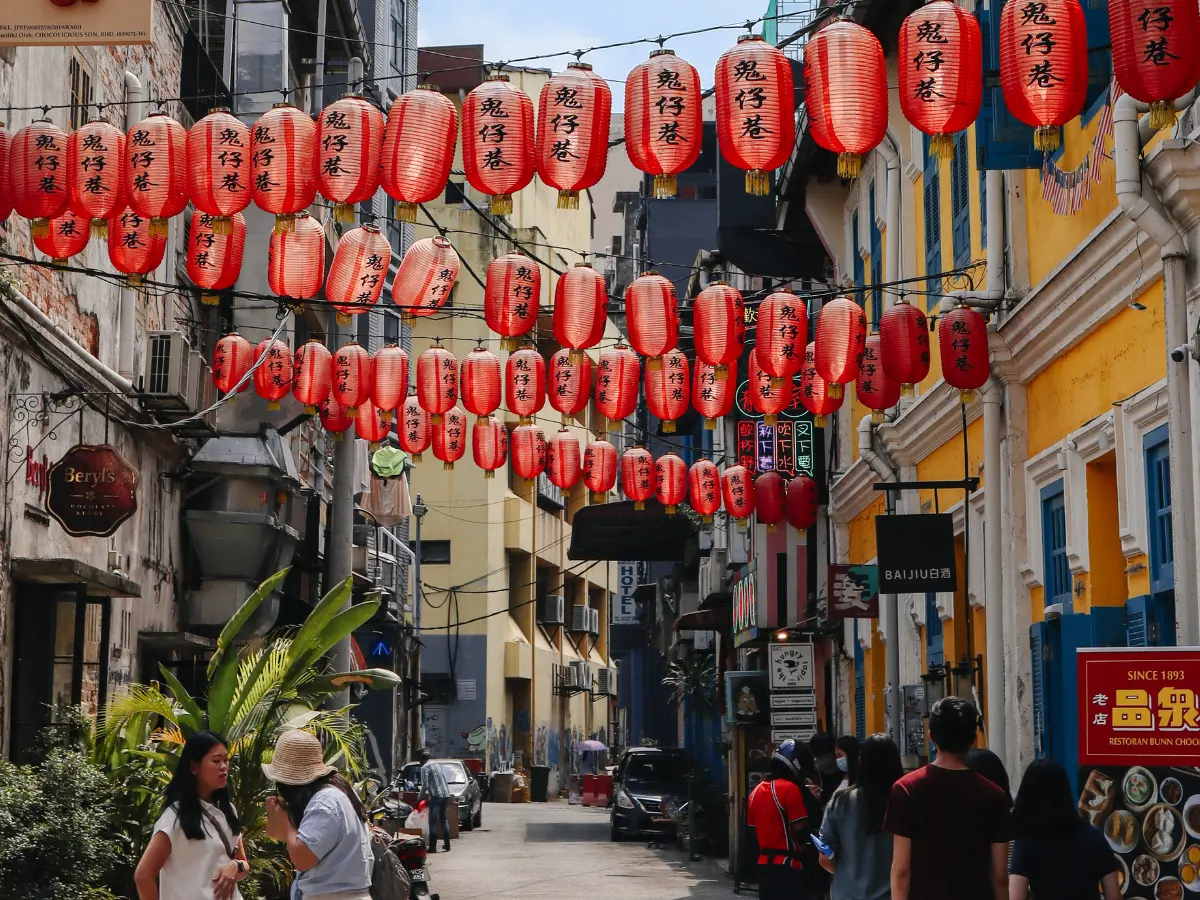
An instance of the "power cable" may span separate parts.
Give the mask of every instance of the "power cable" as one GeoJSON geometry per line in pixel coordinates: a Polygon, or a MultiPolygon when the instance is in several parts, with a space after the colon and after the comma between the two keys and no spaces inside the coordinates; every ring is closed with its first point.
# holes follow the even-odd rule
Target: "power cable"
{"type": "MultiPolygon", "coordinates": [[[[513,610],[524,608],[538,602],[538,597],[534,599],[523,601],[499,610],[469,619],[456,621],[455,625],[435,626],[422,626],[421,632],[436,631],[445,631],[503,615],[510,615],[513,610]]],[[[584,569],[577,571],[570,569],[563,570],[563,583],[559,585],[560,590],[564,585],[566,576],[579,577],[607,560],[596,560],[588,564],[584,569]]],[[[530,583],[516,588],[534,586],[530,583]]],[[[504,588],[503,591],[507,592],[510,588],[504,588]]],[[[501,591],[491,591],[490,593],[497,593],[501,591]]]]}

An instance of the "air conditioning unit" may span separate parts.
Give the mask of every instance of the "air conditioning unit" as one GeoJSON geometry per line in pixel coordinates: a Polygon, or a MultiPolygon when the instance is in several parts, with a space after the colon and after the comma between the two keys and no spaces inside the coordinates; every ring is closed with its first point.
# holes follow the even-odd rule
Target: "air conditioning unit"
{"type": "Polygon", "coordinates": [[[586,661],[578,660],[574,660],[569,663],[569,668],[573,673],[574,684],[579,687],[586,688],[590,688],[591,678],[590,667],[586,661]]]}
{"type": "Polygon", "coordinates": [[[147,334],[147,348],[141,385],[142,399],[148,407],[165,412],[194,413],[211,405],[213,401],[213,389],[206,360],[189,346],[181,331],[154,331],[147,334]]]}
{"type": "Polygon", "coordinates": [[[598,635],[600,631],[599,609],[589,608],[589,623],[587,629],[587,633],[594,636],[598,635]]]}
{"type": "Polygon", "coordinates": [[[564,687],[582,687],[578,670],[573,663],[561,669],[562,675],[562,683],[564,687]]]}
{"type": "Polygon", "coordinates": [[[538,616],[540,624],[562,626],[565,620],[565,598],[560,595],[549,595],[541,598],[538,604],[538,616]]]}
{"type": "Polygon", "coordinates": [[[596,693],[602,695],[616,695],[616,669],[602,668],[597,671],[596,689],[596,693]]]}
{"type": "Polygon", "coordinates": [[[589,632],[591,619],[589,607],[582,605],[576,605],[572,607],[571,632],[582,633],[589,632]]]}

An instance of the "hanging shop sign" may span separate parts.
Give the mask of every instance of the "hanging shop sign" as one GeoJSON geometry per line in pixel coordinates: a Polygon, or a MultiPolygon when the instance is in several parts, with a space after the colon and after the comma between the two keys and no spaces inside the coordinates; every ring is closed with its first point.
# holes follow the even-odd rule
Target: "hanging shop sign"
{"type": "Polygon", "coordinates": [[[754,564],[752,563],[739,571],[732,586],[733,614],[732,618],[733,640],[735,647],[744,645],[758,638],[760,625],[760,621],[754,564]]]}
{"type": "Polygon", "coordinates": [[[612,607],[610,617],[612,625],[638,625],[638,619],[634,594],[638,582],[637,563],[632,561],[619,561],[618,566],[618,588],[616,602],[612,607]]]}
{"type": "Polygon", "coordinates": [[[953,521],[951,514],[879,515],[875,518],[876,530],[879,592],[886,593],[952,592],[957,589],[953,521]]]}
{"type": "Polygon", "coordinates": [[[69,535],[105,537],[110,535],[137,511],[137,470],[122,457],[115,447],[108,445],[81,445],[73,447],[49,469],[46,509],[69,535]]]}
{"type": "Polygon", "coordinates": [[[829,579],[831,595],[828,613],[830,619],[863,618],[879,618],[879,582],[878,565],[829,565],[829,579]]]}
{"type": "Polygon", "coordinates": [[[3,0],[0,4],[0,45],[43,46],[86,45],[130,45],[151,43],[151,0],[3,0]]]}
{"type": "Polygon", "coordinates": [[[781,641],[771,643],[768,648],[768,674],[770,690],[772,741],[778,743],[788,739],[807,742],[816,732],[815,659],[814,645],[810,642],[781,641]]]}
{"type": "Polygon", "coordinates": [[[777,642],[769,645],[769,666],[770,686],[772,691],[812,690],[815,686],[814,675],[814,652],[812,643],[777,642]]]}
{"type": "Polygon", "coordinates": [[[767,724],[769,711],[768,700],[768,687],[766,675],[760,671],[726,672],[726,720],[733,724],[742,726],[767,724]]]}

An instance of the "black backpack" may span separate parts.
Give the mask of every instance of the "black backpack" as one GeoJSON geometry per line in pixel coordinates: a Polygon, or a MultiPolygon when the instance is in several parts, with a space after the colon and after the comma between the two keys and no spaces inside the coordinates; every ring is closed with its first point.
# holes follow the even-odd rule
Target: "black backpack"
{"type": "Polygon", "coordinates": [[[371,847],[374,857],[370,895],[373,900],[409,900],[411,883],[410,875],[400,861],[389,849],[390,839],[372,828],[371,847]]]}

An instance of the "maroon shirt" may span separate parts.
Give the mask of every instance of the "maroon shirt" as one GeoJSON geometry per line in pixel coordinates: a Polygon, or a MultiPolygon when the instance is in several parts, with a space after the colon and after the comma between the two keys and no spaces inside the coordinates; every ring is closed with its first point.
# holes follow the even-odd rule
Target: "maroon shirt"
{"type": "Polygon", "coordinates": [[[929,765],[902,777],[893,787],[884,824],[884,831],[912,840],[910,900],[995,900],[991,877],[991,845],[1011,841],[1010,799],[1005,792],[972,770],[955,770],[929,765]]]}

